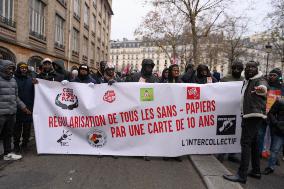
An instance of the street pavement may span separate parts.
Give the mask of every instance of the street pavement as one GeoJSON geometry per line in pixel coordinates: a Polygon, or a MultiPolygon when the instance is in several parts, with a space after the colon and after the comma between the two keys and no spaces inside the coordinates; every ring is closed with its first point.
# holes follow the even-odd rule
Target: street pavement
{"type": "Polygon", "coordinates": [[[140,157],[120,157],[116,159],[109,157],[98,158],[97,156],[65,155],[36,155],[35,144],[31,144],[31,151],[24,153],[24,158],[17,162],[11,162],[3,161],[1,156],[0,165],[0,189],[28,189],[41,188],[45,189],[50,188],[70,189],[75,188],[86,188],[109,189],[113,188],[118,189],[166,189],[204,189],[206,188],[201,178],[187,157],[183,157],[183,161],[179,162],[172,160],[168,161],[164,161],[160,158],[151,158],[151,161],[145,161],[140,157]]]}
{"type": "MultiPolygon", "coordinates": [[[[275,172],[269,175],[262,175],[262,176],[261,180],[256,179],[248,177],[247,183],[246,184],[242,184],[242,187],[245,189],[284,189],[284,161],[280,160],[280,166],[276,166],[275,172]]],[[[226,168],[231,172],[235,174],[237,171],[239,167],[239,164],[228,161],[224,161],[223,163],[226,168]]],[[[262,159],[261,162],[261,166],[262,172],[267,166],[267,161],[266,159],[262,159]]]]}

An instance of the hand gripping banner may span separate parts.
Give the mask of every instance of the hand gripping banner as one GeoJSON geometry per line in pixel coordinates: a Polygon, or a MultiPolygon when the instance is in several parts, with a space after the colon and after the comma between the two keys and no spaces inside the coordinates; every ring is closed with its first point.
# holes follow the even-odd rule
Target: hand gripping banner
{"type": "Polygon", "coordinates": [[[70,83],[63,85],[61,83],[39,80],[39,84],[36,85],[35,102],[33,115],[36,137],[37,150],[39,154],[77,154],[100,155],[143,156],[166,156],[171,157],[192,154],[235,153],[240,152],[240,135],[241,131],[240,100],[242,82],[232,82],[198,85],[200,84],[160,84],[138,83],[116,83],[111,86],[103,84],[90,87],[86,84],[70,83]]]}

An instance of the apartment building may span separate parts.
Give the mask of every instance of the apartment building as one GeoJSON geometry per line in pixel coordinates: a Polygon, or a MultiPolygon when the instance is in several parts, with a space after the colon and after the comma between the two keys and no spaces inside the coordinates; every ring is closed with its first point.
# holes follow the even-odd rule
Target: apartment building
{"type": "MultiPolygon", "coordinates": [[[[170,66],[173,62],[180,65],[181,72],[183,72],[186,64],[186,61],[192,57],[192,45],[179,45],[176,49],[178,56],[174,58],[172,48],[169,46],[165,46],[166,52],[162,48],[158,47],[152,42],[148,42],[137,40],[129,40],[125,38],[121,41],[111,41],[110,46],[111,46],[110,53],[110,61],[114,63],[118,71],[123,71],[128,69],[135,70],[139,71],[142,66],[142,60],[146,58],[152,59],[155,64],[154,72],[161,74],[164,69],[170,66]]],[[[223,63],[227,61],[222,57],[220,53],[216,55],[216,57],[210,59],[206,50],[201,55],[201,63],[209,65],[213,69],[214,66],[219,72],[226,73],[227,69],[227,64],[223,63]]],[[[204,48],[208,46],[206,44],[201,46],[205,47],[204,48]]]]}
{"type": "Polygon", "coordinates": [[[66,68],[70,69],[73,66],[77,66],[83,63],[88,64],[91,68],[95,69],[100,60],[107,60],[109,56],[109,42],[111,27],[111,18],[113,14],[112,7],[112,0],[0,0],[0,58],[8,59],[16,63],[22,61],[26,62],[31,66],[37,67],[42,59],[48,57],[52,59],[64,59],[66,68]]]}

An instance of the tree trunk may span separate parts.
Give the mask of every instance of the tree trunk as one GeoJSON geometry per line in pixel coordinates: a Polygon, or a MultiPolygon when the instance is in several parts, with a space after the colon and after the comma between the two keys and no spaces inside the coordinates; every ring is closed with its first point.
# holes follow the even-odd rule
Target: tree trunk
{"type": "Polygon", "coordinates": [[[195,66],[199,65],[199,61],[198,46],[198,38],[196,28],[195,18],[193,18],[192,20],[191,18],[191,22],[192,36],[193,52],[193,62],[195,66]]]}

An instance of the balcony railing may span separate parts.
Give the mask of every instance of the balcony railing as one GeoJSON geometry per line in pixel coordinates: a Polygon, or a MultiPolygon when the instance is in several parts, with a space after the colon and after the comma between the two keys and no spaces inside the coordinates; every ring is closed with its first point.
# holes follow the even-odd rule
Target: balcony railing
{"type": "Polygon", "coordinates": [[[79,22],[80,20],[80,16],[74,12],[73,14],[74,18],[78,20],[79,22]]]}
{"type": "Polygon", "coordinates": [[[89,24],[88,26],[85,22],[84,24],[84,28],[88,30],[89,30],[89,24]]]}
{"type": "Polygon", "coordinates": [[[93,31],[91,32],[93,37],[97,36],[95,35],[97,34],[93,31]]]}
{"type": "Polygon", "coordinates": [[[77,51],[72,50],[72,54],[73,56],[77,56],[78,57],[79,56],[79,52],[77,51]]]}
{"type": "Polygon", "coordinates": [[[4,17],[1,15],[0,16],[0,22],[5,24],[11,27],[16,28],[16,22],[11,19],[4,17]]]}
{"type": "Polygon", "coordinates": [[[44,41],[46,41],[46,36],[45,36],[34,31],[30,31],[30,35],[44,41]]]}
{"type": "Polygon", "coordinates": [[[89,58],[85,55],[83,55],[82,58],[83,61],[87,61],[88,59],[89,58]]]}
{"type": "Polygon", "coordinates": [[[60,4],[66,8],[67,7],[67,3],[66,0],[57,0],[60,4]]]}
{"type": "Polygon", "coordinates": [[[66,47],[64,45],[57,42],[56,41],[54,45],[56,46],[55,47],[63,49],[66,47]]]}

